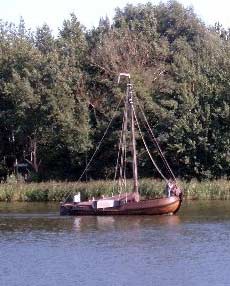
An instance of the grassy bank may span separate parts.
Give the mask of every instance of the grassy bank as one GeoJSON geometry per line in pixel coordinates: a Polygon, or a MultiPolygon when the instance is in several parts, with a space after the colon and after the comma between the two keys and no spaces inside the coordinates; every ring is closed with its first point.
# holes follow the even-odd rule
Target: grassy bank
{"type": "MultiPolygon", "coordinates": [[[[36,183],[12,183],[0,184],[0,201],[19,201],[23,202],[28,201],[30,202],[61,201],[69,195],[72,195],[78,192],[82,193],[82,199],[86,199],[94,197],[99,197],[102,195],[109,195],[117,193],[111,181],[94,181],[86,183],[66,182],[52,182],[36,183]]],[[[230,181],[226,180],[206,181],[200,182],[193,180],[190,182],[179,181],[179,183],[184,191],[184,197],[187,199],[199,199],[204,200],[217,199],[226,200],[230,199],[230,181]]],[[[155,198],[162,194],[165,184],[164,182],[158,180],[142,179],[139,186],[142,197],[149,198],[155,198]]],[[[129,180],[127,188],[128,192],[132,190],[132,184],[129,180]]]]}

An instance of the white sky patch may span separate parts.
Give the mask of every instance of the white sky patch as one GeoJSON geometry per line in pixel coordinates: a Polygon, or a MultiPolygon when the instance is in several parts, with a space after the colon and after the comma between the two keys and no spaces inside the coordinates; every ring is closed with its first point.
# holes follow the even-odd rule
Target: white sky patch
{"type": "MultiPolygon", "coordinates": [[[[0,19],[18,24],[21,16],[25,21],[27,29],[28,28],[36,29],[36,27],[41,26],[45,23],[49,25],[55,34],[61,26],[64,20],[69,18],[70,13],[74,12],[81,23],[88,28],[91,28],[98,25],[100,17],[105,17],[106,15],[111,19],[114,14],[114,9],[117,7],[123,8],[128,3],[134,4],[150,2],[157,5],[160,1],[156,0],[147,1],[145,0],[80,0],[41,0],[37,1],[29,0],[0,0],[0,19]]],[[[218,21],[226,28],[230,27],[230,19],[229,15],[230,5],[230,0],[220,0],[216,1],[206,0],[179,0],[185,7],[189,6],[193,6],[195,12],[203,21],[209,25],[213,24],[218,21]]]]}

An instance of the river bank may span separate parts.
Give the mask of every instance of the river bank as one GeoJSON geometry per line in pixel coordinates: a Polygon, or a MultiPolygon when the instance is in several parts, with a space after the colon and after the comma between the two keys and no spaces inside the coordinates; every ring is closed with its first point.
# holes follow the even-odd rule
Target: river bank
{"type": "MultiPolygon", "coordinates": [[[[38,183],[8,183],[0,184],[0,201],[15,202],[13,201],[24,202],[58,202],[64,200],[68,195],[72,195],[81,191],[82,199],[86,199],[94,197],[99,197],[103,195],[111,195],[117,192],[112,181],[104,181],[93,181],[85,183],[81,182],[57,182],[53,181],[38,183]]],[[[184,195],[185,199],[213,200],[212,199],[230,200],[230,181],[222,179],[220,180],[199,182],[195,180],[189,182],[179,181],[179,184],[184,191],[184,195]]],[[[139,189],[142,197],[147,198],[155,198],[162,194],[165,184],[163,181],[150,179],[141,179],[139,182],[139,189]]],[[[128,192],[132,190],[132,182],[128,180],[127,187],[128,192]]]]}

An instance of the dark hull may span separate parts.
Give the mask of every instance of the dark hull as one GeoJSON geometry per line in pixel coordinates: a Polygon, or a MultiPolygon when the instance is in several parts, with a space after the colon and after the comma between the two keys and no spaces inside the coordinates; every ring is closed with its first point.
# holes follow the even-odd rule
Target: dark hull
{"type": "Polygon", "coordinates": [[[168,198],[160,198],[147,200],[143,200],[138,202],[130,202],[125,204],[121,206],[109,208],[101,209],[93,209],[92,205],[88,204],[82,205],[71,203],[65,203],[61,204],[60,209],[60,215],[74,215],[78,216],[87,215],[95,215],[93,216],[102,215],[153,215],[174,214],[180,209],[182,199],[176,196],[173,196],[168,198]]]}

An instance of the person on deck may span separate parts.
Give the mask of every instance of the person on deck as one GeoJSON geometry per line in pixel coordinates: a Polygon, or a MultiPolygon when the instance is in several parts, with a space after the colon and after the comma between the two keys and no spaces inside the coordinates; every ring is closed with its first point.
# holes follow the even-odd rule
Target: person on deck
{"type": "Polygon", "coordinates": [[[182,194],[182,192],[180,188],[180,187],[177,186],[175,181],[169,180],[167,183],[165,190],[165,193],[167,197],[174,196],[178,196],[179,198],[182,194]]]}
{"type": "Polygon", "coordinates": [[[175,183],[171,180],[169,180],[166,185],[165,192],[166,196],[169,197],[173,195],[174,195],[174,190],[176,186],[175,183]]]}

